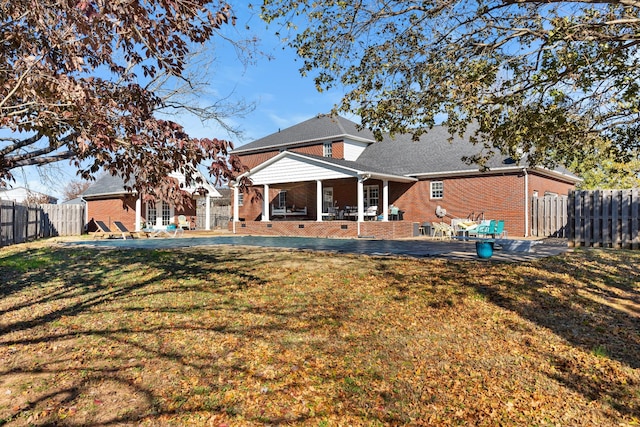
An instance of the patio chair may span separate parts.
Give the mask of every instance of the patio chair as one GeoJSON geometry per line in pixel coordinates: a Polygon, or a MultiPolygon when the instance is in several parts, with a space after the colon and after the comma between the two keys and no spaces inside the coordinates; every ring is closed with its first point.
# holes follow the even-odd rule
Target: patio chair
{"type": "Polygon", "coordinates": [[[191,225],[189,221],[187,219],[185,215],[179,215],[178,218],[178,227],[182,228],[184,230],[189,230],[191,229],[191,225]]]}
{"type": "Polygon", "coordinates": [[[454,229],[450,225],[443,222],[438,223],[434,224],[434,237],[440,240],[451,239],[454,233],[454,229]]]}
{"type": "Polygon", "coordinates": [[[476,228],[468,231],[468,235],[471,237],[484,238],[491,236],[495,237],[497,225],[497,220],[483,220],[476,228]]]}
{"type": "Polygon", "coordinates": [[[93,221],[96,225],[99,228],[93,234],[94,239],[101,238],[113,238],[119,235],[116,233],[112,232],[108,226],[102,221],[93,220],[93,221]]]}
{"type": "Polygon", "coordinates": [[[128,229],[122,222],[118,221],[114,221],[113,223],[114,225],[122,234],[123,239],[126,239],[127,236],[130,236],[132,239],[136,237],[140,237],[143,233],[146,235],[149,235],[144,232],[133,232],[129,230],[128,229]]]}
{"type": "Polygon", "coordinates": [[[377,218],[377,206],[371,206],[367,208],[364,213],[364,219],[376,220],[377,218]]]}
{"type": "Polygon", "coordinates": [[[399,220],[399,208],[395,206],[391,205],[389,211],[389,219],[393,221],[394,220],[399,220]]]}
{"type": "Polygon", "coordinates": [[[180,227],[179,227],[174,224],[171,224],[165,227],[155,228],[151,230],[150,237],[169,237],[174,238],[184,233],[184,230],[180,227]]]}
{"type": "Polygon", "coordinates": [[[501,237],[506,237],[506,231],[504,228],[505,224],[505,220],[498,220],[497,223],[496,227],[494,231],[493,236],[494,238],[501,237]]]}

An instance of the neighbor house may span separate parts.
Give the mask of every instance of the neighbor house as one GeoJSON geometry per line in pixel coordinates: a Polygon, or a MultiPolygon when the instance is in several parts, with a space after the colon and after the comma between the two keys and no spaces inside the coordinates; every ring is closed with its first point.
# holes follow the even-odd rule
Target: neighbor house
{"type": "Polygon", "coordinates": [[[105,174],[98,178],[81,196],[86,202],[86,210],[88,231],[95,231],[95,221],[102,221],[111,228],[114,221],[121,221],[128,229],[138,231],[146,227],[159,227],[178,222],[178,217],[183,214],[189,223],[190,228],[196,228],[196,224],[201,228],[209,230],[211,228],[209,211],[211,204],[211,198],[221,197],[220,193],[201,175],[203,182],[192,185],[186,182],[183,174],[175,173],[170,175],[178,180],[181,188],[191,194],[193,199],[192,206],[179,210],[172,204],[164,201],[146,202],[135,192],[128,191],[125,187],[125,182],[122,177],[105,174]],[[199,221],[199,217],[203,217],[204,221],[199,221]]]}
{"type": "Polygon", "coordinates": [[[19,186],[17,187],[6,189],[0,189],[0,200],[12,201],[18,203],[27,203],[32,202],[43,203],[56,204],[58,199],[52,196],[26,188],[26,187],[19,186]]]}
{"type": "Polygon", "coordinates": [[[477,153],[481,148],[470,143],[468,138],[452,137],[446,128],[436,126],[416,142],[408,135],[400,135],[377,142],[371,132],[359,129],[356,123],[341,117],[325,115],[320,115],[233,150],[250,170],[243,175],[250,179],[253,187],[243,194],[234,181],[232,229],[235,233],[314,236],[369,236],[381,238],[407,237],[417,235],[419,226],[426,222],[450,222],[454,218],[473,219],[503,219],[509,236],[525,236],[529,234],[530,202],[533,195],[566,194],[581,180],[567,171],[525,166],[506,156],[496,155],[488,162],[486,171],[465,163],[461,158],[477,153]]]}

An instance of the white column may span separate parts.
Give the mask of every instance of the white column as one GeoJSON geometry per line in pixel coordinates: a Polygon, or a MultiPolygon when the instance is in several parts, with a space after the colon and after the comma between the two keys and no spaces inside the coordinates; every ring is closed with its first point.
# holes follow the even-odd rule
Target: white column
{"type": "Polygon", "coordinates": [[[142,201],[141,197],[138,197],[136,201],[135,210],[135,231],[140,231],[142,227],[141,226],[142,218],[141,220],[141,215],[142,201]]]}
{"type": "Polygon", "coordinates": [[[266,222],[270,221],[269,216],[269,185],[264,183],[263,188],[263,201],[262,206],[261,221],[266,222]]]}
{"type": "Polygon", "coordinates": [[[323,190],[322,181],[318,180],[316,182],[316,188],[317,186],[316,192],[317,194],[316,201],[317,207],[316,205],[317,219],[315,219],[319,222],[322,221],[323,201],[323,190]]]}
{"type": "Polygon", "coordinates": [[[238,186],[235,182],[233,185],[233,198],[234,196],[233,203],[233,233],[237,232],[236,231],[236,224],[239,220],[239,191],[238,186]]]}
{"type": "Polygon", "coordinates": [[[155,204],[156,208],[156,214],[155,223],[157,228],[159,228],[163,227],[162,218],[163,210],[163,206],[164,202],[159,200],[156,200],[155,204]]]}
{"type": "Polygon", "coordinates": [[[207,192],[205,198],[205,230],[210,230],[211,228],[211,197],[209,192],[207,192]]]}
{"type": "Polygon", "coordinates": [[[526,168],[523,169],[524,177],[524,222],[525,226],[524,237],[529,237],[529,231],[530,227],[529,222],[529,206],[530,202],[529,193],[529,180],[527,170],[526,168]]]}
{"type": "Polygon", "coordinates": [[[362,177],[358,177],[357,192],[358,217],[357,221],[359,222],[363,222],[364,220],[364,181],[362,177]]]}
{"type": "Polygon", "coordinates": [[[389,181],[387,180],[383,180],[383,211],[382,213],[383,217],[382,221],[388,221],[389,213],[389,194],[388,196],[389,188],[389,181]]]}

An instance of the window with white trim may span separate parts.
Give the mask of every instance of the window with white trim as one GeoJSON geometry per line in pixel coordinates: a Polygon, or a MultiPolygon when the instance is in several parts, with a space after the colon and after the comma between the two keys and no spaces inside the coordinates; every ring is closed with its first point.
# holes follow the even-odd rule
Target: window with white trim
{"type": "Polygon", "coordinates": [[[238,206],[243,206],[244,202],[244,193],[238,193],[238,206]]]}
{"type": "Polygon", "coordinates": [[[173,218],[171,206],[167,203],[166,202],[162,202],[162,225],[168,225],[173,222],[173,218]]]}
{"type": "Polygon", "coordinates": [[[366,208],[379,205],[379,189],[378,185],[368,185],[364,187],[364,207],[366,208]]]}
{"type": "Polygon", "coordinates": [[[332,157],[332,142],[327,142],[323,143],[323,156],[326,157],[332,157]]]}
{"type": "Polygon", "coordinates": [[[147,208],[146,213],[146,227],[151,227],[155,226],[156,222],[157,214],[156,206],[154,201],[148,201],[146,205],[147,208]]]}
{"type": "Polygon", "coordinates": [[[279,203],[278,207],[283,208],[287,206],[286,203],[286,190],[283,190],[279,192],[278,197],[278,203],[279,203]]]}
{"type": "Polygon", "coordinates": [[[433,199],[441,199],[443,198],[444,190],[444,185],[442,181],[432,181],[430,184],[430,198],[433,199]]]}

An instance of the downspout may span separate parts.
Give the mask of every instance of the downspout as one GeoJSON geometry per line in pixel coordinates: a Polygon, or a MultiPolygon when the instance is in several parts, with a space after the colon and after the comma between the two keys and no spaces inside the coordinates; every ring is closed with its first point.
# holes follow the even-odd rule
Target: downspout
{"type": "Polygon", "coordinates": [[[528,190],[529,186],[527,169],[525,168],[523,169],[524,175],[524,202],[525,230],[524,237],[529,237],[529,199],[528,190]]]}
{"type": "Polygon", "coordinates": [[[85,232],[88,232],[88,204],[87,202],[81,194],[80,197],[80,198],[83,203],[84,215],[84,223],[83,228],[85,232]]]}

